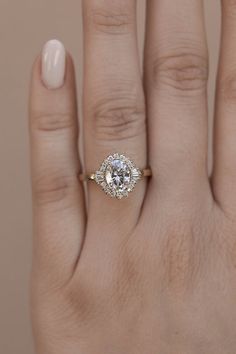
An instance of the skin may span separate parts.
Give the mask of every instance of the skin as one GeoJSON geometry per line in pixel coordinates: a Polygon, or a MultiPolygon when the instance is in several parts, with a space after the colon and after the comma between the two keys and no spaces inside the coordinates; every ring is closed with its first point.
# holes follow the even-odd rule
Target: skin
{"type": "Polygon", "coordinates": [[[140,181],[129,198],[120,201],[110,198],[93,182],[88,183],[88,201],[85,207],[84,186],[77,178],[81,169],[77,147],[78,137],[78,125],[73,63],[68,53],[65,83],[60,89],[49,90],[42,84],[39,57],[34,64],[30,96],[30,121],[34,224],[34,246],[32,280],[32,315],[36,349],[38,354],[127,354],[207,354],[236,354],[236,146],[236,1],[222,0],[222,28],[221,51],[217,84],[214,142],[214,164],[212,177],[209,181],[207,170],[207,99],[206,95],[208,59],[203,17],[203,5],[201,0],[148,0],[143,79],[141,75],[137,47],[135,12],[135,0],[85,0],[83,4],[84,48],[84,137],[85,169],[91,171],[97,169],[105,157],[112,152],[124,152],[141,167],[152,166],[153,178],[140,181]]]}

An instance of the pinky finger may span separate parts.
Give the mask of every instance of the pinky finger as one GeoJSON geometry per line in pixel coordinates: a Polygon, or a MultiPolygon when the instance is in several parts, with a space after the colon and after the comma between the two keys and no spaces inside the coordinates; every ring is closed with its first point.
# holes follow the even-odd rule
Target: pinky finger
{"type": "Polygon", "coordinates": [[[85,219],[84,206],[84,196],[82,187],[77,180],[80,167],[77,146],[78,131],[77,120],[76,99],[75,78],[73,64],[70,56],[66,54],[64,47],[59,41],[54,40],[48,42],[45,46],[41,56],[37,59],[33,69],[30,93],[30,124],[33,201],[34,225],[34,249],[33,268],[39,276],[43,275],[42,279],[55,279],[65,283],[71,276],[81,250],[84,232],[85,219]]]}

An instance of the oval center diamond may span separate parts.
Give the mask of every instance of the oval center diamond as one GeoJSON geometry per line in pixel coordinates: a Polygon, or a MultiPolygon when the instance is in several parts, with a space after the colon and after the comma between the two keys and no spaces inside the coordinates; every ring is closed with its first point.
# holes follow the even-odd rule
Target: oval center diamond
{"type": "Polygon", "coordinates": [[[123,191],[129,186],[131,179],[131,171],[126,163],[120,160],[121,159],[116,159],[111,162],[107,168],[105,175],[105,178],[108,185],[116,190],[123,191]]]}

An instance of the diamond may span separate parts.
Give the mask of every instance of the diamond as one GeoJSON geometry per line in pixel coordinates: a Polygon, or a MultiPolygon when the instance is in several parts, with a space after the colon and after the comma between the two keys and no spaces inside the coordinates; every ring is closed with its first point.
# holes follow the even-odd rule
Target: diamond
{"type": "Polygon", "coordinates": [[[120,160],[121,159],[116,159],[111,162],[111,163],[107,168],[107,169],[105,173],[105,179],[107,183],[111,188],[116,190],[117,191],[121,192],[127,189],[128,184],[129,185],[131,178],[131,172],[126,163],[120,160]]]}
{"type": "Polygon", "coordinates": [[[140,171],[136,168],[135,167],[132,171],[132,176],[137,178],[138,177],[140,176],[140,171]]]}
{"type": "Polygon", "coordinates": [[[104,173],[100,170],[101,171],[97,171],[95,175],[95,181],[99,184],[104,181],[104,173]]]}
{"type": "Polygon", "coordinates": [[[95,180],[102,188],[107,194],[113,197],[120,199],[127,196],[133,189],[137,181],[141,176],[141,171],[134,165],[132,161],[125,156],[117,153],[108,156],[103,162],[99,171],[97,171],[95,176],[95,180]]]}

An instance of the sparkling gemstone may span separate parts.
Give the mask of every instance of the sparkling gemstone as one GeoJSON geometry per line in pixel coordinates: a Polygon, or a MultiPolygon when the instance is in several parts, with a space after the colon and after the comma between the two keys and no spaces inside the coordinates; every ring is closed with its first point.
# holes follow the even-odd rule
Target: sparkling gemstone
{"type": "Polygon", "coordinates": [[[128,187],[130,183],[131,179],[131,171],[127,164],[123,161],[120,160],[122,159],[114,159],[109,165],[106,170],[105,177],[107,184],[118,192],[122,192],[126,190],[128,187]]]}
{"type": "Polygon", "coordinates": [[[95,175],[95,179],[97,183],[100,183],[104,181],[104,175],[102,171],[97,171],[95,175]]]}
{"type": "Polygon", "coordinates": [[[134,188],[137,182],[141,177],[141,171],[134,164],[131,160],[124,155],[116,153],[108,156],[103,162],[99,170],[95,174],[95,180],[97,184],[101,186],[105,193],[112,197],[120,199],[127,196],[134,188]]]}
{"type": "Polygon", "coordinates": [[[139,178],[140,176],[140,172],[137,168],[133,168],[132,172],[132,176],[136,178],[139,178]]]}

